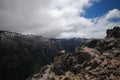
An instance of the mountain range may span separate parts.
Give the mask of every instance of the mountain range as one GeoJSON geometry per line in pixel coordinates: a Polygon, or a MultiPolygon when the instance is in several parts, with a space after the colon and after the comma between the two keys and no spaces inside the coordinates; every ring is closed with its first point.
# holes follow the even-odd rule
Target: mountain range
{"type": "Polygon", "coordinates": [[[0,80],[9,80],[7,79],[14,80],[25,80],[26,78],[26,77],[30,76],[34,73],[38,72],[42,66],[47,65],[45,64],[49,64],[54,61],[53,60],[53,59],[61,50],[65,50],[67,52],[72,52],[74,51],[76,46],[79,44],[79,45],[85,42],[87,40],[85,39],[80,38],[62,39],[48,39],[41,36],[31,35],[25,35],[18,33],[7,31],[2,31],[1,29],[0,34],[0,80]]]}

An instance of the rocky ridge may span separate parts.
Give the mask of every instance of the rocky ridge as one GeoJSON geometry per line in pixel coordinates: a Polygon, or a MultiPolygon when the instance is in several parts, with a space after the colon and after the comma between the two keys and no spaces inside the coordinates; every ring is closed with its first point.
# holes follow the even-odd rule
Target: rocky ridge
{"type": "Polygon", "coordinates": [[[82,47],[77,47],[75,53],[66,53],[62,52],[55,57],[54,59],[54,63],[52,63],[49,65],[44,66],[40,71],[39,73],[35,74],[31,77],[27,78],[27,80],[119,80],[120,78],[120,33],[120,27],[115,27],[112,29],[110,29],[106,31],[107,35],[104,39],[91,39],[86,42],[82,47]]]}

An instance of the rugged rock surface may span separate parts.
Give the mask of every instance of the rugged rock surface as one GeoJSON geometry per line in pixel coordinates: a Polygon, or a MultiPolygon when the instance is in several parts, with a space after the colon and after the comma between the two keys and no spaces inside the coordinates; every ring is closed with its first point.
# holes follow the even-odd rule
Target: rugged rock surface
{"type": "Polygon", "coordinates": [[[120,28],[118,27],[116,27],[110,30],[107,30],[107,35],[105,39],[98,40],[94,39],[87,41],[87,43],[82,47],[76,50],[78,51],[74,53],[61,53],[54,58],[54,63],[52,63],[49,65],[44,66],[40,71],[40,72],[32,76],[30,79],[30,77],[26,80],[119,80],[120,78],[120,37],[118,33],[120,32],[120,28]]]}

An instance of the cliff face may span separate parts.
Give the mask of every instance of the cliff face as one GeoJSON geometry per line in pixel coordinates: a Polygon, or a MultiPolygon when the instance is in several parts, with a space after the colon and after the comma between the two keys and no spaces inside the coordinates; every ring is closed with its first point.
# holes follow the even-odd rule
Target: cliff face
{"type": "Polygon", "coordinates": [[[55,45],[57,44],[41,36],[28,35],[24,35],[17,33],[5,31],[0,31],[0,80],[23,80],[27,77],[34,73],[35,72],[39,71],[39,70],[42,66],[51,62],[53,58],[58,52],[59,50],[58,51],[59,46],[55,45]]]}
{"type": "Polygon", "coordinates": [[[47,65],[42,68],[39,73],[36,74],[31,77],[33,78],[29,78],[26,80],[119,80],[120,78],[120,37],[119,32],[120,34],[120,28],[118,27],[114,27],[113,29],[107,30],[107,36],[103,39],[99,40],[95,39],[88,40],[82,47],[77,47],[76,52],[72,53],[64,53],[64,52],[57,55],[54,59],[54,63],[50,64],[52,65],[47,65]]]}

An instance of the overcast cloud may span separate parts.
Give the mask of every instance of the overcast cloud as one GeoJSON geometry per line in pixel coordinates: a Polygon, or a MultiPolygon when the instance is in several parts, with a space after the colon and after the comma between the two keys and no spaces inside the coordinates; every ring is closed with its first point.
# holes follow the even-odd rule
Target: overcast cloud
{"type": "Polygon", "coordinates": [[[33,34],[42,35],[47,37],[62,38],[80,37],[91,38],[101,38],[105,37],[105,30],[109,28],[113,28],[115,26],[120,26],[120,20],[116,21],[113,20],[116,19],[120,19],[120,10],[116,9],[111,10],[105,13],[103,16],[94,18],[86,18],[83,16],[81,16],[85,14],[85,8],[89,8],[90,7],[96,3],[100,1],[101,0],[0,0],[0,30],[6,30],[23,33],[28,34],[33,34]]]}

